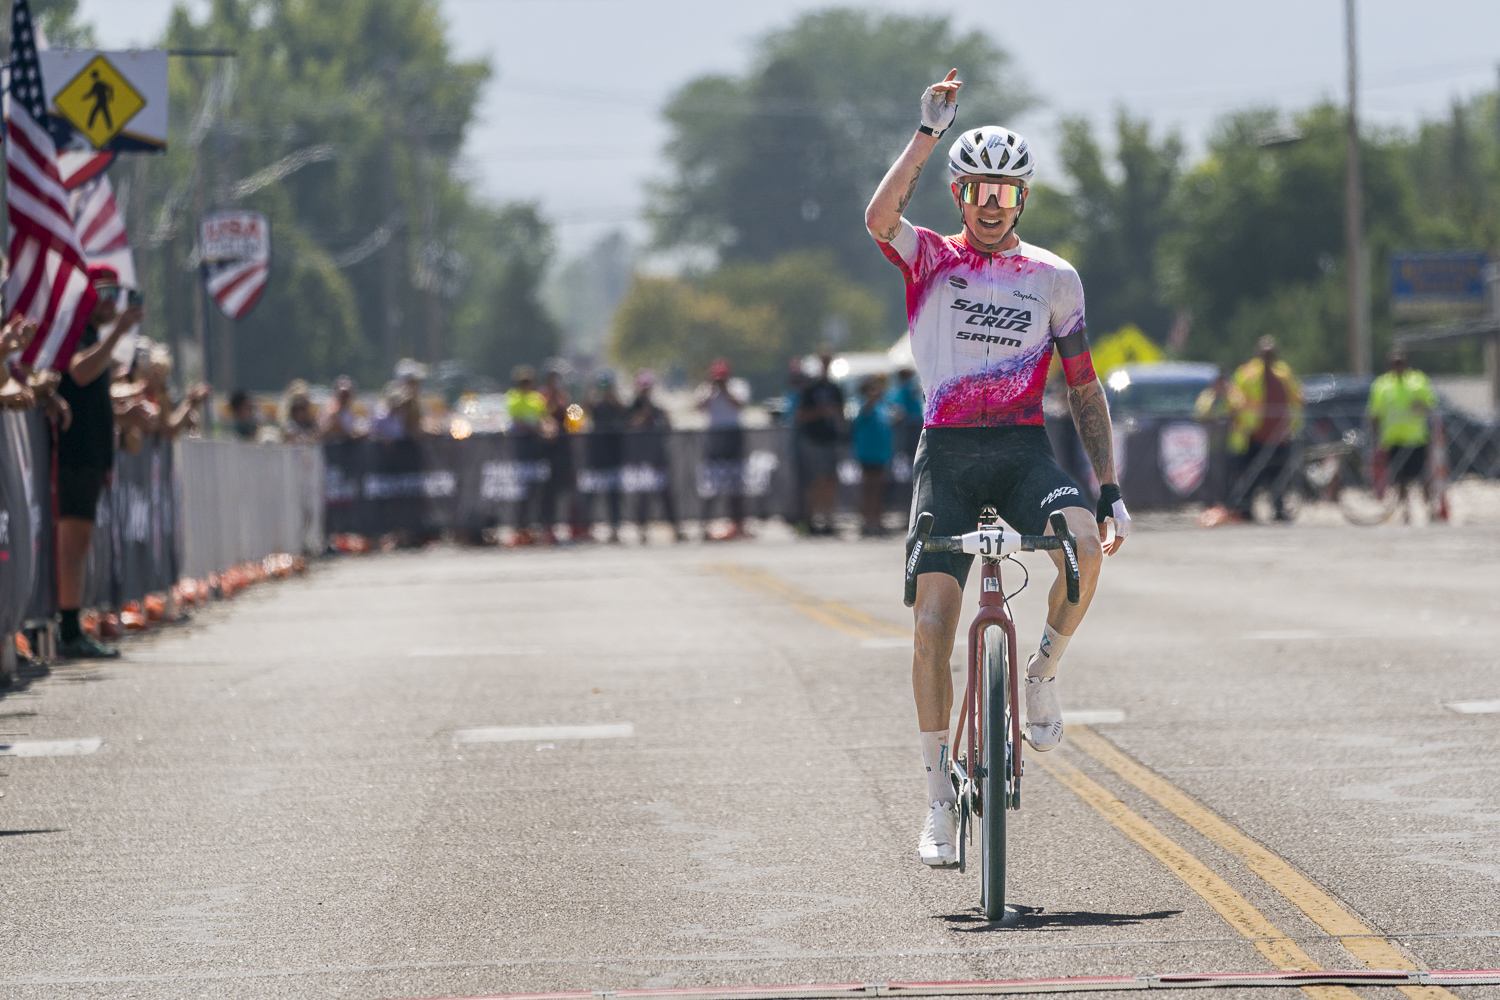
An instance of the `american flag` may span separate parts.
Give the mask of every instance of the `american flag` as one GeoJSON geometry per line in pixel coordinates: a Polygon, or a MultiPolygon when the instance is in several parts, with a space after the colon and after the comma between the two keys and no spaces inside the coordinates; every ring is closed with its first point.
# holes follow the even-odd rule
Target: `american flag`
{"type": "Polygon", "coordinates": [[[13,0],[10,80],[6,95],[6,200],[11,232],[9,248],[10,273],[6,288],[6,316],[22,314],[38,322],[39,331],[21,358],[22,363],[35,369],[50,367],[63,371],[70,359],[97,297],[86,272],[85,260],[57,168],[57,152],[54,140],[42,123],[46,120],[42,80],[28,0],[13,0]]]}
{"type": "Polygon", "coordinates": [[[116,270],[122,287],[137,288],[135,268],[124,217],[118,207],[108,175],[100,173],[69,192],[70,206],[75,228],[88,265],[106,265],[116,270]]]}

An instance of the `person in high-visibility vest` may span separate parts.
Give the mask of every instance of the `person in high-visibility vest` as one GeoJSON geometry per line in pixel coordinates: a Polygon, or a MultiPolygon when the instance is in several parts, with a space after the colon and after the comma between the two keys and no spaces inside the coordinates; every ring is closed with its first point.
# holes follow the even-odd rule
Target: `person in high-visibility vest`
{"type": "Polygon", "coordinates": [[[1429,414],[1436,407],[1437,399],[1429,378],[1421,371],[1410,367],[1405,352],[1398,348],[1391,351],[1388,370],[1373,381],[1367,404],[1367,413],[1373,425],[1376,441],[1383,454],[1391,482],[1403,498],[1409,483],[1419,484],[1424,500],[1430,502],[1429,478],[1426,474],[1430,433],[1429,414]]]}
{"type": "MultiPolygon", "coordinates": [[[[1278,357],[1275,338],[1267,334],[1258,342],[1259,356],[1240,366],[1234,374],[1230,394],[1230,426],[1228,444],[1234,470],[1230,492],[1233,506],[1242,519],[1250,520],[1253,496],[1262,487],[1273,487],[1281,479],[1290,456],[1292,438],[1301,430],[1303,421],[1303,402],[1301,386],[1289,365],[1278,357]]],[[[1272,497],[1276,520],[1289,520],[1280,490],[1272,497]]]]}

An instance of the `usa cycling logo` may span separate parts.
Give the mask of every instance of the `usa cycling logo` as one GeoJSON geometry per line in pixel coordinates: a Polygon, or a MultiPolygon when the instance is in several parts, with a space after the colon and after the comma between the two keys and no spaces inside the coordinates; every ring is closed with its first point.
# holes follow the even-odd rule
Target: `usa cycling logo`
{"type": "Polygon", "coordinates": [[[1052,502],[1060,497],[1068,495],[1081,496],[1079,491],[1076,487],[1069,486],[1056,488],[1044,497],[1039,506],[1045,508],[1052,502]]]}

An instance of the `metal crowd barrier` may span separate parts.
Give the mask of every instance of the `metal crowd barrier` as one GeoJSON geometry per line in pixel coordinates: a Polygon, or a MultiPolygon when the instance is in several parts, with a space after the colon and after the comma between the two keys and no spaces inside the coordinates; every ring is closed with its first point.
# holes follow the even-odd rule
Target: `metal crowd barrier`
{"type": "MultiPolygon", "coordinates": [[[[182,440],[174,443],[148,437],[135,452],[117,451],[112,482],[100,498],[94,539],[86,566],[84,606],[116,610],[149,594],[167,592],[183,577],[198,578],[276,553],[313,555],[323,551],[322,453],[316,446],[258,445],[234,441],[182,440]]],[[[11,636],[23,629],[48,634],[57,609],[54,542],[53,427],[39,412],[0,412],[0,684],[14,658],[11,636]]]]}
{"type": "Polygon", "coordinates": [[[180,486],[181,576],[198,578],[242,562],[259,560],[273,553],[316,554],[323,549],[322,458],[319,447],[303,445],[258,445],[245,442],[184,439],[176,443],[176,461],[180,486]]]}

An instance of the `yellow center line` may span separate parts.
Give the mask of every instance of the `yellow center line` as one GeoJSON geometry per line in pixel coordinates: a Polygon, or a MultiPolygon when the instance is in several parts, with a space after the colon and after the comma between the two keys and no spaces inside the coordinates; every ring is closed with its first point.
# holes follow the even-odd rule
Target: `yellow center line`
{"type": "MultiPolygon", "coordinates": [[[[1066,728],[1072,745],[1078,747],[1219,846],[1241,858],[1248,868],[1328,933],[1339,938],[1347,952],[1370,969],[1417,971],[1417,967],[1402,952],[1348,911],[1288,863],[1165,780],[1131,758],[1086,726],[1071,726],[1066,728]]],[[[1447,988],[1429,986],[1396,987],[1413,1000],[1458,1000],[1447,988]]]]}
{"type": "Polygon", "coordinates": [[[706,568],[731,578],[746,588],[762,592],[786,602],[814,621],[862,640],[884,637],[910,637],[911,632],[876,618],[852,606],[804,591],[766,571],[734,563],[707,563],[706,568]]]}
{"type": "MultiPolygon", "coordinates": [[[[1159,860],[1241,934],[1278,969],[1312,971],[1322,968],[1294,942],[1277,928],[1246,899],[1202,862],[1168,837],[1103,787],[1063,760],[1032,757],[1051,775],[1085,801],[1128,837],[1159,860]]],[[[1358,995],[1346,987],[1328,986],[1302,987],[1305,993],[1316,1000],[1358,1000],[1358,995]]]]}

